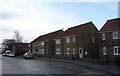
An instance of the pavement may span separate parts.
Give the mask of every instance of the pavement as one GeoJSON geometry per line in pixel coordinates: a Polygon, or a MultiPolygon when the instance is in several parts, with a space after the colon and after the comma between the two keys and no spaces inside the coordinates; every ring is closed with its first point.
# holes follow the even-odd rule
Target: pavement
{"type": "Polygon", "coordinates": [[[41,57],[40,59],[44,59],[51,60],[60,61],[70,63],[82,66],[87,67],[98,70],[106,72],[113,74],[120,74],[120,66],[114,65],[108,65],[96,64],[85,62],[78,60],[73,60],[61,59],[49,58],[45,58],[41,57]]]}

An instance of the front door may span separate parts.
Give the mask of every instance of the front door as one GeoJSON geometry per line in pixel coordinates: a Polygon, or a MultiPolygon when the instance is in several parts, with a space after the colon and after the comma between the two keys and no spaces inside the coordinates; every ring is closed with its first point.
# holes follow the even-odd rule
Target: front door
{"type": "Polygon", "coordinates": [[[83,52],[84,54],[83,48],[79,48],[79,58],[83,58],[83,52]]]}

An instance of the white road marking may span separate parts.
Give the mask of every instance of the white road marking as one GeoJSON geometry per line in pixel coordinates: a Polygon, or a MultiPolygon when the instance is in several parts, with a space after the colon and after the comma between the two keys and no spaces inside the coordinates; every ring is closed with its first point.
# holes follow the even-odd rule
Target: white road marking
{"type": "Polygon", "coordinates": [[[75,69],[76,68],[70,67],[68,68],[71,70],[75,69]]]}
{"type": "Polygon", "coordinates": [[[104,74],[102,73],[93,72],[86,70],[81,70],[85,72],[86,73],[79,73],[82,74],[104,74]]]}
{"type": "Polygon", "coordinates": [[[48,73],[46,73],[46,75],[50,76],[54,76],[48,73]]]}
{"type": "Polygon", "coordinates": [[[29,66],[26,66],[26,67],[34,70],[36,71],[38,70],[34,68],[29,66]]]}

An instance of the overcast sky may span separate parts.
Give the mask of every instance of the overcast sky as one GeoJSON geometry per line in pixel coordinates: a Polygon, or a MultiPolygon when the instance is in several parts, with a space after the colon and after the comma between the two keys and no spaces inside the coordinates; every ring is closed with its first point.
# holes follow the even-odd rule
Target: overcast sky
{"type": "Polygon", "coordinates": [[[0,0],[0,44],[3,38],[4,39],[8,39],[13,38],[13,31],[17,30],[20,31],[21,35],[23,36],[23,40],[26,41],[30,42],[37,37],[44,34],[55,31],[61,29],[65,28],[63,29],[65,30],[70,27],[71,27],[88,22],[92,21],[96,26],[99,30],[102,27],[105,22],[109,19],[117,18],[118,16],[118,1],[120,0],[97,0],[99,2],[94,2],[95,0],[60,0],[61,1],[55,0],[15,0],[0,0]]]}

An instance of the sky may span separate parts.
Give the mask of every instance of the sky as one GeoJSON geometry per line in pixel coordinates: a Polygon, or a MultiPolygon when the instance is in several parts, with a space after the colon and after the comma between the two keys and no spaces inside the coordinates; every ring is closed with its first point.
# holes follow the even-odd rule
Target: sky
{"type": "Polygon", "coordinates": [[[42,35],[59,30],[61,29],[66,30],[66,29],[77,25],[86,23],[92,21],[99,30],[104,24],[107,20],[117,18],[118,16],[118,1],[120,0],[43,0],[45,1],[41,0],[0,0],[0,43],[1,43],[3,39],[9,39],[13,38],[14,34],[13,32],[16,30],[18,30],[23,37],[23,41],[26,42],[24,41],[30,42],[39,36],[42,35]]]}

